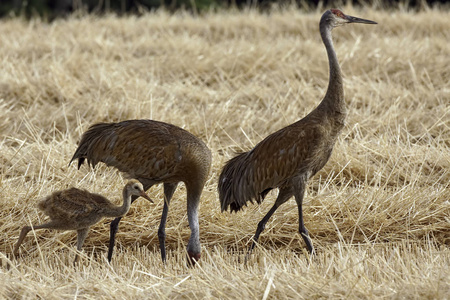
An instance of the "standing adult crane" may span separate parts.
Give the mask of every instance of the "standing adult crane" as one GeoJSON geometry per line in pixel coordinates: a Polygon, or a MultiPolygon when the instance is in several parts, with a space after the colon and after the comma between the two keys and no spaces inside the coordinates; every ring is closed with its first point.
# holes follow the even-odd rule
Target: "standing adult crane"
{"type": "MultiPolygon", "coordinates": [[[[30,230],[44,229],[73,230],[77,230],[77,250],[80,251],[87,235],[90,227],[98,222],[104,217],[117,217],[125,215],[129,211],[132,196],[137,197],[141,196],[153,203],[149,196],[144,192],[142,184],[138,181],[133,179],[126,184],[123,190],[123,202],[122,206],[116,206],[103,196],[75,188],[55,192],[38,203],[38,208],[50,217],[50,221],[43,224],[23,227],[18,240],[14,248],[13,253],[17,257],[19,248],[26,236],[30,230]]],[[[78,261],[78,252],[75,257],[74,264],[78,261]]]]}
{"type": "Polygon", "coordinates": [[[259,205],[271,189],[279,188],[279,192],[274,205],[259,223],[248,253],[254,248],[265,225],[278,207],[294,196],[298,207],[299,219],[299,231],[310,253],[313,253],[314,249],[303,221],[302,205],[307,181],[325,166],[331,155],[333,147],[341,130],[344,126],[344,121],[347,114],[345,103],[341,71],[333,45],[331,33],[333,28],[349,23],[377,24],[376,22],[346,15],[338,9],[330,9],[323,14],[320,21],[320,33],[327,52],[329,63],[329,82],[326,94],[318,106],[304,118],[268,136],[249,151],[238,155],[227,162],[219,177],[218,187],[221,210],[239,211],[244,205],[255,200],[259,205]]]}
{"type": "MultiPolygon", "coordinates": [[[[92,126],[84,133],[71,161],[78,159],[78,169],[85,160],[93,167],[99,162],[115,167],[129,176],[139,180],[147,191],[155,184],[164,183],[164,205],[158,235],[162,260],[166,261],[165,240],[165,229],[170,201],[176,189],[179,182],[184,182],[187,190],[187,212],[189,225],[191,233],[187,248],[187,252],[191,263],[193,264],[200,259],[201,253],[199,234],[198,212],[200,197],[208,176],[211,164],[211,153],[208,147],[201,140],[185,130],[174,125],[152,120],[129,120],[116,123],[99,123],[92,126]]],[[[110,241],[108,255],[108,260],[111,261],[116,235],[121,217],[112,221],[110,227],[110,241]]]]}

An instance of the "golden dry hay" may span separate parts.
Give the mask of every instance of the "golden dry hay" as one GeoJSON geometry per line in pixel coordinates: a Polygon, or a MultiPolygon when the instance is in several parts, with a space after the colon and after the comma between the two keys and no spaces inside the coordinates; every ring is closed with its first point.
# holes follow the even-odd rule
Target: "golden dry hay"
{"type": "Polygon", "coordinates": [[[450,293],[450,150],[450,91],[449,84],[450,14],[448,10],[427,9],[418,13],[400,11],[358,10],[346,6],[343,12],[379,22],[376,27],[358,26],[334,31],[334,41],[344,78],[344,87],[349,113],[346,126],[327,165],[308,185],[304,208],[305,223],[318,253],[315,258],[310,258],[298,233],[297,208],[293,199],[283,205],[269,221],[249,262],[244,266],[243,257],[257,223],[270,207],[277,193],[271,192],[262,206],[250,206],[237,214],[221,213],[216,191],[216,181],[222,165],[237,152],[249,149],[268,134],[301,118],[319,103],[328,84],[328,63],[318,30],[321,11],[307,13],[291,9],[264,14],[253,12],[223,12],[194,18],[186,14],[151,13],[141,17],[79,17],[47,24],[39,21],[1,20],[0,75],[0,158],[1,164],[0,199],[0,258],[0,297],[17,298],[148,298],[363,298],[446,298],[450,293]],[[84,247],[84,265],[75,270],[71,263],[75,235],[70,232],[29,234],[21,259],[9,262],[8,258],[22,226],[44,221],[36,206],[37,201],[54,190],[75,186],[116,199],[125,180],[114,169],[99,165],[95,170],[67,166],[81,135],[91,124],[102,121],[118,121],[133,118],[152,118],[183,127],[204,140],[213,152],[212,172],[203,194],[200,211],[200,231],[203,253],[201,263],[194,269],[186,268],[185,242],[188,238],[184,186],[178,189],[171,203],[167,227],[168,263],[162,266],[158,246],[157,230],[163,205],[162,187],[155,187],[148,193],[157,203],[153,206],[138,200],[123,220],[117,237],[118,248],[111,266],[106,263],[109,220],[95,226],[84,247]]]}

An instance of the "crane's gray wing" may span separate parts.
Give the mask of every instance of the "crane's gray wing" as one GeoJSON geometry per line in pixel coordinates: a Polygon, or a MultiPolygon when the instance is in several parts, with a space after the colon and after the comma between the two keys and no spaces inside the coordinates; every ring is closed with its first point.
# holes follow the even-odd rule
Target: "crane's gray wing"
{"type": "Polygon", "coordinates": [[[219,178],[218,187],[222,210],[226,210],[229,205],[232,210],[238,210],[248,202],[255,200],[259,203],[262,201],[261,197],[271,189],[276,188],[288,183],[291,179],[310,167],[317,154],[315,149],[322,149],[323,131],[320,126],[315,127],[313,126],[305,130],[300,126],[289,126],[270,135],[258,144],[250,151],[239,155],[229,161],[224,167],[219,178]]]}
{"type": "Polygon", "coordinates": [[[253,150],[248,153],[253,166],[248,170],[246,176],[250,177],[255,182],[254,187],[256,193],[259,194],[265,190],[278,187],[298,174],[309,164],[311,155],[314,157],[312,144],[316,141],[320,141],[315,130],[305,130],[293,127],[292,130],[282,130],[270,135],[258,144],[253,150]]]}
{"type": "Polygon", "coordinates": [[[133,178],[146,178],[159,181],[164,179],[168,174],[172,174],[178,163],[182,158],[179,143],[172,132],[176,126],[164,123],[148,120],[130,120],[118,123],[101,123],[93,125],[84,133],[77,149],[72,159],[79,159],[79,167],[85,159],[94,167],[99,162],[103,162],[109,166],[115,167],[122,172],[126,173],[133,178]]]}

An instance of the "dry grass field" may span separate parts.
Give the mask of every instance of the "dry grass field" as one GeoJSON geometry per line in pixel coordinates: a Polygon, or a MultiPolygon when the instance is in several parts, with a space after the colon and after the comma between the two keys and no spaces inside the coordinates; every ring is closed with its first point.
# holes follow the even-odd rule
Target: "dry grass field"
{"type": "Polygon", "coordinates": [[[262,14],[251,11],[211,13],[201,17],[158,12],[139,17],[82,17],[48,23],[14,19],[0,21],[0,168],[0,298],[79,299],[200,299],[204,298],[239,299],[365,298],[412,299],[449,299],[450,292],[450,11],[427,9],[418,12],[373,10],[343,7],[345,13],[379,22],[376,26],[356,24],[334,29],[334,42],[343,73],[349,117],[329,162],[309,183],[304,206],[305,223],[318,255],[310,257],[298,232],[298,216],[295,201],[291,199],[279,209],[268,223],[250,260],[244,265],[245,253],[258,222],[273,204],[277,191],[271,192],[261,206],[251,205],[237,214],[221,213],[216,188],[218,175],[223,164],[238,152],[247,151],[267,135],[303,117],[316,106],[324,95],[328,84],[328,61],[317,28],[322,11],[283,10],[262,14]],[[136,202],[122,222],[112,263],[107,263],[106,256],[110,219],[105,219],[90,230],[78,268],[72,265],[76,240],[76,232],[31,231],[20,250],[21,256],[15,260],[10,255],[22,226],[42,222],[45,216],[36,209],[37,201],[55,190],[75,186],[102,194],[120,203],[124,177],[114,169],[99,165],[94,169],[67,165],[82,134],[92,123],[148,118],[168,122],[185,128],[205,141],[213,153],[212,171],[202,197],[200,212],[202,260],[194,269],[186,267],[185,248],[190,233],[186,216],[186,195],[184,185],[178,189],[171,204],[167,227],[168,262],[165,266],[160,259],[157,232],[163,205],[162,186],[157,186],[148,191],[155,204],[142,200],[136,202]]]}

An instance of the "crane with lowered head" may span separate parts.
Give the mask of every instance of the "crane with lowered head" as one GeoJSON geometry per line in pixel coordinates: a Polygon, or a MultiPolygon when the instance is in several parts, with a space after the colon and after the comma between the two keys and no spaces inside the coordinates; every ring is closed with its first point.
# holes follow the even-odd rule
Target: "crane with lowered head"
{"type": "MultiPolygon", "coordinates": [[[[91,126],[82,136],[70,163],[78,158],[78,169],[86,160],[93,168],[99,161],[116,168],[131,178],[135,178],[141,182],[146,190],[159,183],[163,183],[164,191],[164,204],[158,234],[159,243],[162,261],[166,261],[165,240],[166,236],[165,229],[169,206],[170,202],[179,182],[184,182],[187,192],[187,216],[191,233],[187,247],[188,260],[192,265],[200,259],[201,253],[198,213],[200,197],[209,174],[211,163],[211,152],[204,142],[189,132],[175,125],[153,120],[143,119],[139,120],[130,120],[114,123],[98,123],[91,126]]],[[[111,261],[119,223],[122,217],[118,217],[111,222],[110,229],[110,239],[108,255],[108,260],[111,261]]]]}

